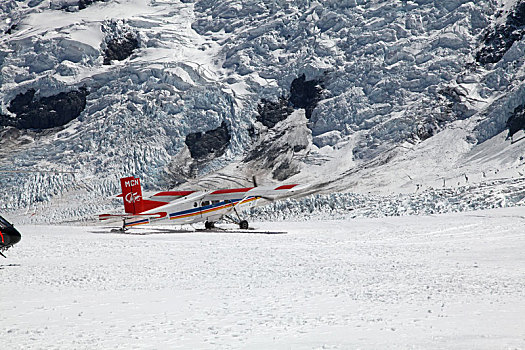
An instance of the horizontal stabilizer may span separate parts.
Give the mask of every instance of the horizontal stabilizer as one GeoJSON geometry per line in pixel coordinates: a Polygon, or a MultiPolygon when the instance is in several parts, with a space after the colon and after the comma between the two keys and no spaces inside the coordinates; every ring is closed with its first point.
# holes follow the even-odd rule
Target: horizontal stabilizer
{"type": "Polygon", "coordinates": [[[156,212],[158,213],[142,214],[100,214],[99,216],[99,220],[101,221],[115,219],[125,219],[136,218],[145,217],[153,219],[158,219],[163,218],[167,216],[167,212],[156,212]]]}

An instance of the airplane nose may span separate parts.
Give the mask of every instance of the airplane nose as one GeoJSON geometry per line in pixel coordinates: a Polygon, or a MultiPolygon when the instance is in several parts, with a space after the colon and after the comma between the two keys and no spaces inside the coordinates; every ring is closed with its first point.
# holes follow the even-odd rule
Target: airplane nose
{"type": "Polygon", "coordinates": [[[13,245],[17,243],[21,240],[21,235],[16,229],[12,228],[8,230],[4,230],[2,236],[2,241],[3,245],[8,246],[8,247],[13,245]]]}
{"type": "Polygon", "coordinates": [[[15,230],[14,232],[9,234],[10,242],[10,244],[14,244],[13,245],[17,243],[21,240],[21,236],[19,232],[15,230]]]}

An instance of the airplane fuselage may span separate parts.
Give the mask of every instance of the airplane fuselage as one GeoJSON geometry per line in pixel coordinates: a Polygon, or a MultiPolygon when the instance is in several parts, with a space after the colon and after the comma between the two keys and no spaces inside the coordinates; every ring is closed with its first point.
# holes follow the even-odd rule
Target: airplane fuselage
{"type": "Polygon", "coordinates": [[[281,198],[289,197],[293,193],[307,187],[294,184],[277,186],[271,185],[207,191],[177,190],[159,192],[143,197],[140,179],[135,176],[120,178],[122,193],[117,196],[123,198],[125,214],[99,214],[99,220],[108,220],[119,218],[123,220],[123,229],[134,226],[165,222],[177,225],[191,224],[204,221],[206,228],[213,228],[215,222],[219,221],[223,217],[239,225],[240,229],[249,229],[248,222],[240,217],[239,213],[247,208],[257,206],[263,203],[281,198]]]}
{"type": "Polygon", "coordinates": [[[126,220],[125,227],[131,227],[139,225],[154,223],[162,221],[166,221],[172,224],[180,225],[189,224],[200,222],[214,222],[220,220],[223,216],[232,214],[236,210],[241,211],[256,205],[260,198],[256,196],[240,197],[237,193],[227,194],[221,194],[220,199],[213,197],[218,197],[211,194],[203,197],[197,192],[187,198],[176,202],[178,203],[170,203],[160,207],[141,213],[141,215],[151,215],[150,217],[133,219],[126,220]]]}

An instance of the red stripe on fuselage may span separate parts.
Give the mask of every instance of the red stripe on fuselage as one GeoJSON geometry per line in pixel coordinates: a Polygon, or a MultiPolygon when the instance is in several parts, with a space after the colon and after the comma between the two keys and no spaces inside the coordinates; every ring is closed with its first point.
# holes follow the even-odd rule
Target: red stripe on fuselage
{"type": "Polygon", "coordinates": [[[297,186],[297,184],[293,184],[291,185],[284,185],[276,188],[275,190],[283,190],[290,189],[296,186],[297,186]]]}
{"type": "Polygon", "coordinates": [[[2,243],[6,243],[4,241],[4,237],[1,231],[0,230],[0,235],[2,243]]]}

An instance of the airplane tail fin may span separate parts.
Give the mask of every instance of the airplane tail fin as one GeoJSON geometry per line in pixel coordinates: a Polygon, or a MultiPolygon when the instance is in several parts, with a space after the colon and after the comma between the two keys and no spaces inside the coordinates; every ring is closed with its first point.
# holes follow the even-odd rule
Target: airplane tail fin
{"type": "Polygon", "coordinates": [[[126,213],[135,214],[141,213],[143,210],[143,202],[141,186],[139,178],[132,177],[120,178],[123,200],[126,213]]]}

